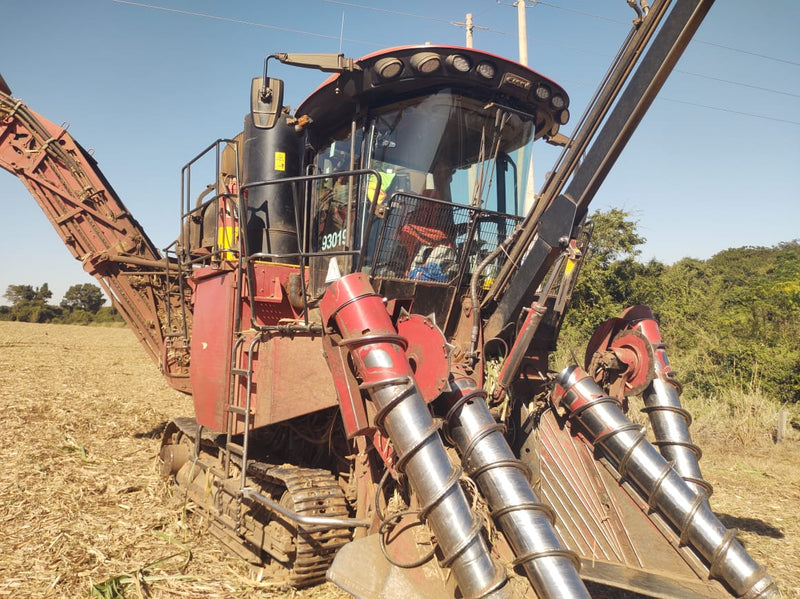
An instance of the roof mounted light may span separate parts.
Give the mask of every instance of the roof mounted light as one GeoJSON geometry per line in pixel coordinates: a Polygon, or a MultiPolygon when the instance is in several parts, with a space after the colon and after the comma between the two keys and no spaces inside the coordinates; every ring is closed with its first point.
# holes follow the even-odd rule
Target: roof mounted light
{"type": "Polygon", "coordinates": [[[541,83],[535,87],[534,93],[537,100],[544,102],[550,98],[551,94],[551,89],[546,85],[541,83]]]}
{"type": "Polygon", "coordinates": [[[456,71],[464,73],[469,71],[472,65],[470,61],[466,56],[459,54],[454,54],[447,57],[446,62],[447,66],[456,71]]]}
{"type": "Polygon", "coordinates": [[[402,61],[394,57],[388,57],[380,59],[376,62],[374,67],[375,71],[380,78],[384,80],[390,80],[396,78],[402,73],[403,67],[402,61]]]}
{"type": "Polygon", "coordinates": [[[480,62],[476,67],[476,72],[482,77],[486,79],[493,79],[496,74],[496,67],[492,63],[488,62],[480,62]]]}
{"type": "Polygon", "coordinates": [[[559,94],[555,94],[551,99],[551,104],[554,108],[558,110],[564,108],[566,105],[566,101],[563,95],[559,94]]]}
{"type": "Polygon", "coordinates": [[[430,74],[438,70],[441,65],[441,59],[439,55],[432,52],[421,52],[411,57],[410,61],[413,68],[420,73],[425,75],[430,74]]]}

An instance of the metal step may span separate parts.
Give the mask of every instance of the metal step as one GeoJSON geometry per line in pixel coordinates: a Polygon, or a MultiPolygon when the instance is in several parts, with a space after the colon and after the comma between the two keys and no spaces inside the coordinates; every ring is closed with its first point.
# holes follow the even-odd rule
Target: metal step
{"type": "Polygon", "coordinates": [[[248,415],[253,416],[253,412],[244,407],[233,405],[228,405],[228,411],[239,415],[246,416],[248,415]]]}

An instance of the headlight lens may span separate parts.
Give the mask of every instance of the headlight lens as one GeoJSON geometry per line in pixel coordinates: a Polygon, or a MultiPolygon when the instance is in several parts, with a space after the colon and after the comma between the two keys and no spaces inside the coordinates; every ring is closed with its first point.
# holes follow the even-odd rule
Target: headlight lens
{"type": "Polygon", "coordinates": [[[388,57],[377,61],[374,68],[380,78],[386,80],[390,80],[399,76],[403,69],[403,63],[398,58],[388,57]]]}
{"type": "Polygon", "coordinates": [[[422,52],[413,56],[410,61],[413,68],[422,74],[429,74],[438,70],[441,65],[441,59],[438,54],[431,52],[422,52]]]}
{"type": "Polygon", "coordinates": [[[482,62],[477,65],[476,70],[478,74],[482,77],[486,79],[493,79],[496,74],[496,70],[495,66],[491,63],[487,62],[482,62]]]}
{"type": "Polygon", "coordinates": [[[447,64],[453,69],[459,72],[465,73],[469,71],[471,67],[471,63],[467,57],[459,54],[451,55],[447,58],[447,64]]]}

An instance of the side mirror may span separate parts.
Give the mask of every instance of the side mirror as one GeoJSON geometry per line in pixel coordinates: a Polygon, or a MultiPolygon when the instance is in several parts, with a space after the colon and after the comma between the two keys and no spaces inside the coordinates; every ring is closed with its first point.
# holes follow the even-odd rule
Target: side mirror
{"type": "Polygon", "coordinates": [[[275,78],[266,78],[260,77],[252,79],[251,90],[251,113],[255,127],[263,129],[268,129],[274,126],[283,109],[283,80],[275,78]]]}

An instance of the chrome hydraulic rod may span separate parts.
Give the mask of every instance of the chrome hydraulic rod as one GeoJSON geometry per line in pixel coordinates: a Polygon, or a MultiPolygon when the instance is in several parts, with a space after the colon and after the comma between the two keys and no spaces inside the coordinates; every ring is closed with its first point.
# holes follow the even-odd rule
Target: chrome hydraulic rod
{"type": "Polygon", "coordinates": [[[368,394],[377,411],[375,421],[388,435],[398,456],[397,469],[406,474],[420,505],[420,518],[426,520],[435,535],[442,553],[441,566],[450,567],[463,597],[504,596],[509,591],[505,571],[492,557],[482,533],[482,521],[476,517],[459,482],[461,471],[450,462],[436,424],[415,382],[413,371],[405,352],[407,342],[396,330],[381,298],[373,289],[364,273],[354,273],[333,281],[320,302],[323,321],[342,337],[335,341],[348,348],[355,370],[362,381],[361,389],[368,394]]]}
{"type": "Polygon", "coordinates": [[[521,565],[540,599],[563,599],[590,598],[588,592],[578,573],[579,561],[577,556],[563,547],[556,535],[553,525],[554,513],[550,506],[539,501],[531,487],[528,468],[515,457],[502,432],[503,426],[495,422],[485,401],[487,392],[479,389],[473,379],[463,376],[451,380],[451,389],[444,397],[448,409],[446,434],[455,445],[461,457],[466,473],[473,478],[487,501],[494,518],[505,535],[516,557],[515,563],[521,565]]]}
{"type": "Polygon", "coordinates": [[[736,531],[727,529],[712,512],[705,493],[698,493],[687,484],[653,445],[647,441],[641,427],[631,423],[623,413],[618,400],[605,394],[598,384],[578,366],[570,366],[558,374],[551,400],[557,409],[565,409],[571,421],[581,426],[585,435],[618,471],[621,477],[631,482],[644,497],[651,508],[657,510],[679,533],[681,543],[690,545],[708,564],[710,576],[721,580],[736,596],[751,599],[775,598],[781,596],[776,585],[765,569],[755,562],[736,539],[736,531]]]}
{"type": "Polygon", "coordinates": [[[662,340],[657,322],[650,309],[645,306],[636,306],[625,311],[622,316],[630,321],[628,326],[639,331],[650,344],[653,350],[655,377],[645,390],[643,396],[645,407],[642,411],[647,413],[652,426],[655,439],[654,443],[665,458],[673,463],[674,468],[694,491],[711,496],[713,489],[712,485],[703,479],[699,464],[702,453],[699,447],[692,442],[689,430],[692,421],[690,413],[683,407],[680,398],[680,385],[671,369],[666,352],[666,346],[662,340]]]}

